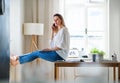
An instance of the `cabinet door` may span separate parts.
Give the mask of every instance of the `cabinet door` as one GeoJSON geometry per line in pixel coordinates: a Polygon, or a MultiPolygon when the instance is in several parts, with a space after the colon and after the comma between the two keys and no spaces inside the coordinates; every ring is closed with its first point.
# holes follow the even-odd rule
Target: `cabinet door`
{"type": "Polygon", "coordinates": [[[9,83],[9,61],[10,63],[9,56],[10,52],[9,51],[9,0],[4,0],[5,2],[5,10],[4,14],[0,15],[0,83],[9,83]]]}
{"type": "MultiPolygon", "coordinates": [[[[73,83],[108,83],[109,81],[113,81],[114,80],[110,78],[113,78],[109,76],[109,72],[107,67],[64,67],[66,68],[62,67],[60,68],[59,69],[59,78],[58,78],[60,82],[61,83],[65,81],[68,81],[65,83],[70,83],[68,82],[73,83]],[[99,79],[99,82],[98,81],[99,79]]],[[[109,82],[111,83],[113,82],[109,82]]]]}

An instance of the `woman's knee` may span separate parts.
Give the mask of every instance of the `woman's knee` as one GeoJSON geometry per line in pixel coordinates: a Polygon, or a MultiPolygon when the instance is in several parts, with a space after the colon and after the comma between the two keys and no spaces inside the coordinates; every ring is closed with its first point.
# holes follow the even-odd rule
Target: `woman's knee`
{"type": "Polygon", "coordinates": [[[33,56],[38,57],[39,53],[39,51],[35,51],[31,53],[33,56]]]}

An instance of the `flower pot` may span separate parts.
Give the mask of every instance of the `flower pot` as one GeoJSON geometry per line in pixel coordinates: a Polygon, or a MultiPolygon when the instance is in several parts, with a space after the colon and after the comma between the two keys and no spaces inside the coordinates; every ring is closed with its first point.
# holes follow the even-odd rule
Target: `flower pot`
{"type": "Polygon", "coordinates": [[[103,56],[98,54],[92,54],[92,61],[95,62],[101,62],[103,60],[103,56]]]}

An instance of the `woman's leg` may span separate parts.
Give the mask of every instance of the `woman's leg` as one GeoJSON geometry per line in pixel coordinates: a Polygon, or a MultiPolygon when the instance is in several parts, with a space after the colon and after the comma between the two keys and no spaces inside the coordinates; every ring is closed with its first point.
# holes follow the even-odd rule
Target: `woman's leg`
{"type": "Polygon", "coordinates": [[[58,55],[55,51],[46,51],[48,52],[44,51],[39,51],[39,58],[41,58],[48,61],[54,62],[58,60],[65,60],[63,58],[58,55]]]}
{"type": "Polygon", "coordinates": [[[38,55],[39,51],[33,51],[35,52],[25,54],[21,56],[15,56],[15,55],[10,57],[10,62],[13,66],[17,66],[15,65],[20,64],[33,61],[34,59],[38,58],[38,55]]]}
{"type": "Polygon", "coordinates": [[[35,51],[30,53],[29,53],[19,56],[18,60],[19,60],[20,65],[21,64],[33,61],[34,60],[39,57],[38,56],[39,51],[35,51]]]}
{"type": "Polygon", "coordinates": [[[18,60],[19,58],[19,63],[22,64],[28,62],[30,62],[36,59],[37,58],[41,58],[46,60],[49,61],[53,62],[59,60],[63,60],[63,58],[62,58],[54,51],[36,51],[28,54],[22,55],[24,56],[19,56],[18,60]]]}

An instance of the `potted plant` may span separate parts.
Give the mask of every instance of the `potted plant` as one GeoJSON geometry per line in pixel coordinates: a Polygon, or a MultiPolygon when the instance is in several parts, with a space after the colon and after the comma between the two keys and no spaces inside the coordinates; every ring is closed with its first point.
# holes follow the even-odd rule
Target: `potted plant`
{"type": "Polygon", "coordinates": [[[93,54],[98,54],[99,52],[100,51],[96,48],[92,48],[94,49],[91,49],[90,53],[93,54]]]}
{"type": "Polygon", "coordinates": [[[96,48],[92,48],[94,49],[91,49],[90,53],[92,56],[93,62],[97,62],[95,61],[101,62],[103,59],[104,54],[105,56],[105,52],[96,48]]]}
{"type": "Polygon", "coordinates": [[[101,50],[100,49],[99,54],[100,56],[104,56],[105,54],[105,52],[101,50]]]}

